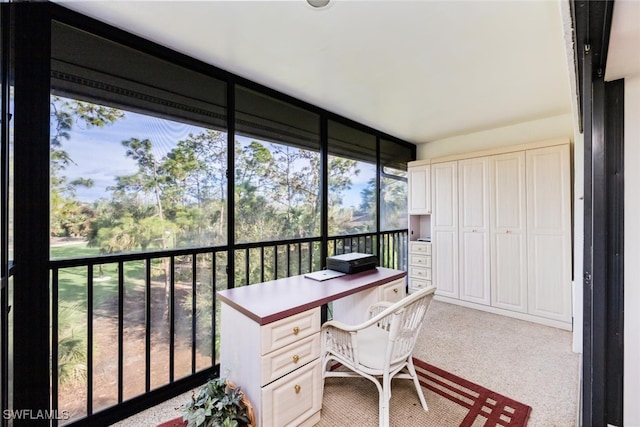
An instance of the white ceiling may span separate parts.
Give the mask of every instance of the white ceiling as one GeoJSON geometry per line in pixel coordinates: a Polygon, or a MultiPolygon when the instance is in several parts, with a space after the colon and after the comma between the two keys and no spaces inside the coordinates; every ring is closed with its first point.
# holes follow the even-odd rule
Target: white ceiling
{"type": "Polygon", "coordinates": [[[640,75],[640,2],[636,0],[616,0],[614,4],[609,47],[605,77],[606,81],[611,81],[633,75],[640,75]]]}
{"type": "Polygon", "coordinates": [[[400,0],[364,1],[333,0],[329,7],[322,10],[313,9],[303,0],[285,1],[93,1],[65,2],[65,6],[239,75],[411,142],[420,143],[557,115],[571,113],[572,100],[559,0],[535,1],[404,1],[400,0]]]}

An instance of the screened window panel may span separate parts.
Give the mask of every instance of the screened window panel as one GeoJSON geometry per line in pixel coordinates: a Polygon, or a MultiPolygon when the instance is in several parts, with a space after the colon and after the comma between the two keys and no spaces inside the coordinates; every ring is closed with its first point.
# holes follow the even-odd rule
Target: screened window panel
{"type": "Polygon", "coordinates": [[[236,107],[235,118],[236,134],[265,141],[289,145],[309,150],[319,151],[320,143],[320,120],[318,115],[287,103],[246,88],[238,86],[235,93],[235,101],[236,107]]]}
{"type": "Polygon", "coordinates": [[[213,129],[226,129],[226,84],[214,78],[185,68],[61,23],[54,21],[52,25],[51,63],[52,71],[51,81],[53,94],[106,105],[184,122],[213,129]]]}
{"type": "Polygon", "coordinates": [[[328,121],[328,184],[329,188],[328,207],[328,216],[329,235],[342,235],[375,232],[377,215],[376,208],[377,199],[376,182],[376,136],[335,121],[328,121]]]}
{"type": "Polygon", "coordinates": [[[415,147],[411,147],[403,144],[385,139],[380,139],[380,162],[382,167],[384,167],[407,171],[407,162],[415,160],[415,147]]]}
{"type": "Polygon", "coordinates": [[[328,148],[329,154],[340,157],[376,164],[376,137],[373,135],[335,121],[328,121],[328,139],[329,137],[328,148]]]}
{"type": "Polygon", "coordinates": [[[235,93],[236,112],[235,161],[235,230],[237,242],[253,242],[313,237],[320,234],[321,216],[320,191],[320,117],[316,114],[246,88],[238,86],[235,93]]]}

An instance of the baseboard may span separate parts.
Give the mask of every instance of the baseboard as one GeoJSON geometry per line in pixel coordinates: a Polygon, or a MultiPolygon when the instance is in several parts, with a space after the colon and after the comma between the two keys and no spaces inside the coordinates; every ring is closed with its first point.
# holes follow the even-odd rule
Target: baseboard
{"type": "Polygon", "coordinates": [[[570,323],[544,318],[537,316],[512,311],[466,301],[435,294],[434,300],[461,306],[504,316],[532,322],[569,331],[572,331],[573,327],[572,323],[570,323]]]}

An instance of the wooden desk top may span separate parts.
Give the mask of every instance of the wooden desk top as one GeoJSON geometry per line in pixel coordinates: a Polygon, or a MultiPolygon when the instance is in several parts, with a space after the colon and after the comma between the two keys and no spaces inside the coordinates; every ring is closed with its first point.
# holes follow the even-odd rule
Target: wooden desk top
{"type": "Polygon", "coordinates": [[[270,281],[258,284],[230,289],[217,292],[217,298],[262,325],[270,323],[301,312],[317,307],[334,300],[405,277],[407,272],[379,267],[374,270],[339,277],[323,281],[318,281],[306,278],[302,275],[270,281]]]}

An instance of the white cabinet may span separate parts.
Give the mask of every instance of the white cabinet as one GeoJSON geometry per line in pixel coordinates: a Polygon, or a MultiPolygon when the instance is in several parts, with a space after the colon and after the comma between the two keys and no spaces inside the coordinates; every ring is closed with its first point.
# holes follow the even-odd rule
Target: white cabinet
{"type": "MultiPolygon", "coordinates": [[[[431,161],[432,207],[433,283],[436,288],[436,297],[442,300],[567,329],[572,329],[571,294],[571,190],[570,147],[568,143],[556,144],[537,144],[518,151],[460,156],[456,161],[431,161]]],[[[409,276],[411,281],[411,252],[409,252],[409,276]]]]}
{"type": "Polygon", "coordinates": [[[409,241],[408,258],[408,290],[410,294],[421,289],[433,287],[432,282],[432,247],[430,242],[409,241]]]}
{"type": "Polygon", "coordinates": [[[525,158],[525,151],[500,155],[490,156],[490,196],[491,240],[491,304],[496,307],[519,312],[527,312],[527,268],[526,219],[525,158]]]}
{"type": "Polygon", "coordinates": [[[221,346],[221,376],[230,378],[236,384],[240,385],[254,407],[258,426],[299,425],[306,421],[314,425],[319,420],[322,403],[322,376],[320,362],[320,307],[316,308],[261,326],[253,320],[226,304],[222,304],[221,320],[222,324],[221,339],[225,344],[221,346]],[[241,345],[232,345],[238,341],[238,331],[242,331],[241,345]]]}
{"type": "Polygon", "coordinates": [[[431,213],[431,189],[430,180],[431,178],[430,165],[423,165],[421,166],[408,167],[409,192],[408,195],[408,213],[411,215],[423,215],[431,213]]]}
{"type": "Polygon", "coordinates": [[[459,185],[458,189],[459,199],[458,223],[459,245],[459,295],[460,299],[482,304],[490,304],[490,268],[489,207],[488,158],[483,157],[458,161],[458,169],[459,185]]]}
{"type": "Polygon", "coordinates": [[[561,321],[571,322],[571,225],[570,218],[571,201],[570,178],[570,155],[569,146],[562,146],[529,150],[526,154],[527,204],[528,267],[528,301],[529,313],[561,321]]]}
{"type": "Polygon", "coordinates": [[[453,298],[459,298],[458,275],[458,185],[457,161],[432,164],[432,200],[433,216],[432,220],[433,270],[435,276],[436,294],[453,298]]]}

